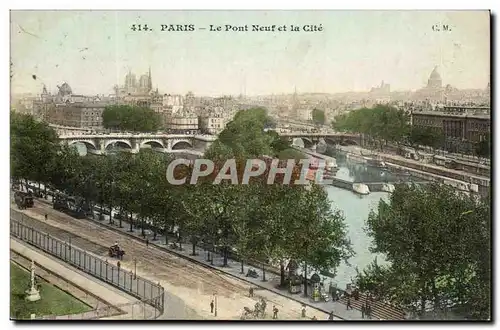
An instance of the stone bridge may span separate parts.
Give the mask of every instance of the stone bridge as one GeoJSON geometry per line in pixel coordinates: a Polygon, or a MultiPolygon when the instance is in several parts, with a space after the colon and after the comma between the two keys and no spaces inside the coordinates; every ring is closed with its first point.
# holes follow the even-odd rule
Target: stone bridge
{"type": "MultiPolygon", "coordinates": [[[[212,135],[197,135],[154,133],[99,133],[87,128],[79,128],[49,125],[54,128],[59,135],[60,142],[70,145],[76,143],[84,143],[88,152],[98,154],[103,154],[115,148],[136,153],[142,148],[152,148],[158,151],[167,152],[178,150],[205,151],[217,137],[212,135]]],[[[301,141],[305,148],[310,148],[322,141],[328,144],[333,145],[337,144],[344,145],[361,145],[361,139],[359,135],[346,133],[334,132],[321,132],[317,133],[305,132],[285,132],[276,130],[280,136],[288,138],[290,143],[297,144],[301,141]]]]}
{"type": "Polygon", "coordinates": [[[182,150],[205,151],[216,138],[215,136],[205,135],[161,134],[143,134],[121,133],[112,133],[108,134],[83,134],[61,135],[59,137],[61,143],[69,145],[77,143],[81,143],[85,145],[89,153],[100,154],[104,154],[114,149],[136,153],[142,148],[152,148],[157,151],[165,152],[169,152],[177,150],[182,150]]]}
{"type": "Polygon", "coordinates": [[[278,134],[283,137],[287,137],[290,142],[296,144],[301,140],[305,148],[310,148],[317,144],[318,142],[323,141],[328,144],[333,145],[339,144],[342,145],[361,145],[361,139],[360,135],[354,134],[335,132],[314,133],[302,132],[279,132],[278,134]]]}

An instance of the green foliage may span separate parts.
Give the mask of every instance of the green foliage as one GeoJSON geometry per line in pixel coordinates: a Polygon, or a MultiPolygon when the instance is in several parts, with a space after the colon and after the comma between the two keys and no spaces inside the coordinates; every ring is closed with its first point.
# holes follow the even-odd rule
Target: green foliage
{"type": "Polygon", "coordinates": [[[420,145],[429,146],[433,148],[438,148],[442,146],[444,141],[444,134],[442,130],[438,130],[428,127],[422,128],[424,127],[414,126],[409,130],[408,141],[412,146],[416,146],[420,145]]]}
{"type": "Polygon", "coordinates": [[[158,131],[161,127],[161,119],[158,114],[149,108],[126,105],[112,105],[106,107],[102,114],[103,120],[103,126],[108,129],[123,131],[144,132],[151,132],[158,131]]]}
{"type": "Polygon", "coordinates": [[[65,315],[83,313],[91,310],[90,307],[74,297],[48,283],[37,278],[36,282],[40,283],[40,288],[42,299],[36,302],[32,302],[25,300],[26,292],[30,285],[30,273],[11,262],[10,267],[10,317],[19,320],[29,320],[34,313],[37,317],[48,315],[65,315]]]}
{"type": "Polygon", "coordinates": [[[489,294],[490,270],[489,258],[490,252],[490,220],[489,201],[476,199],[457,192],[452,187],[436,184],[430,184],[424,187],[398,185],[389,202],[380,201],[377,212],[372,212],[368,217],[366,231],[373,240],[372,252],[384,254],[391,266],[383,267],[373,265],[358,275],[358,284],[365,289],[407,309],[422,313],[430,305],[435,312],[447,307],[461,308],[468,317],[483,319],[489,319],[489,300],[484,297],[489,294]],[[479,294],[483,294],[482,298],[477,299],[479,294]]]}
{"type": "Polygon", "coordinates": [[[332,127],[339,131],[363,134],[375,141],[379,142],[381,150],[387,142],[401,143],[408,135],[410,130],[409,117],[404,111],[385,105],[378,105],[371,109],[365,108],[355,110],[336,117],[332,127]]]}
{"type": "Polygon", "coordinates": [[[480,157],[489,158],[491,157],[491,148],[490,137],[488,134],[487,138],[479,142],[476,147],[475,150],[476,155],[480,157]]]}
{"type": "Polygon", "coordinates": [[[10,120],[11,140],[11,174],[14,179],[25,179],[42,182],[47,182],[48,174],[47,164],[51,164],[58,152],[59,146],[56,133],[45,123],[36,121],[32,116],[11,112],[10,120]]]}
{"type": "MultiPolygon", "coordinates": [[[[216,245],[223,249],[226,261],[231,248],[236,248],[242,260],[255,259],[263,261],[274,260],[283,261],[292,257],[314,269],[331,271],[352,254],[350,244],[347,240],[343,214],[330,211],[330,202],[325,192],[318,185],[309,190],[301,186],[278,183],[283,176],[279,177],[276,184],[267,185],[268,172],[245,185],[233,185],[226,181],[216,186],[209,179],[201,180],[198,184],[174,186],[166,181],[166,170],[171,158],[147,149],[142,150],[137,154],[121,153],[111,154],[105,157],[90,155],[81,157],[71,148],[57,148],[57,156],[50,159],[41,168],[47,168],[47,179],[51,185],[68,194],[84,197],[88,202],[120,209],[122,215],[129,216],[134,212],[144,228],[146,219],[151,220],[153,232],[161,231],[168,232],[175,226],[179,227],[179,235],[190,239],[193,244],[202,241],[216,245]]],[[[266,126],[273,125],[265,110],[258,108],[238,113],[207,152],[205,157],[221,162],[235,157],[240,165],[246,163],[246,159],[260,157],[264,155],[299,158],[305,157],[290,148],[287,140],[282,139],[273,131],[266,131],[266,126]]],[[[26,149],[28,159],[32,159],[39,145],[34,140],[32,149],[26,149]]],[[[26,164],[18,162],[18,171],[24,173],[26,164]]],[[[298,178],[300,168],[295,167],[292,181],[298,178]]],[[[17,130],[22,131],[29,129],[20,124],[17,130]]],[[[185,173],[189,177],[191,168],[187,168],[185,173]]],[[[16,148],[24,148],[19,143],[16,148]]]]}
{"type": "MultiPolygon", "coordinates": [[[[320,186],[315,186],[309,191],[300,186],[277,184],[267,185],[267,175],[262,175],[258,180],[247,186],[219,185],[214,187],[215,191],[206,195],[215,200],[202,202],[200,205],[209,205],[215,203],[226,207],[221,209],[231,214],[231,230],[225,239],[247,258],[251,256],[260,260],[277,260],[282,263],[285,259],[292,258],[307,263],[311,269],[330,271],[338,266],[341,261],[346,260],[353,254],[350,243],[347,241],[343,215],[338,212],[332,212],[330,202],[324,190],[320,186]]],[[[264,132],[267,120],[267,113],[262,108],[238,113],[234,120],[229,124],[205,155],[211,159],[222,161],[229,158],[245,159],[259,157],[264,155],[277,156],[281,159],[301,159],[306,158],[303,154],[291,148],[289,142],[273,131],[264,132]]],[[[229,216],[218,213],[205,215],[205,219],[228,219],[229,216]]]]}
{"type": "Polygon", "coordinates": [[[312,114],[312,118],[314,123],[318,125],[324,125],[326,121],[325,111],[317,109],[313,109],[312,114]]]}
{"type": "Polygon", "coordinates": [[[302,159],[307,159],[308,157],[303,153],[295,149],[289,148],[281,151],[277,154],[277,158],[284,160],[293,159],[295,159],[297,162],[302,159]]]}

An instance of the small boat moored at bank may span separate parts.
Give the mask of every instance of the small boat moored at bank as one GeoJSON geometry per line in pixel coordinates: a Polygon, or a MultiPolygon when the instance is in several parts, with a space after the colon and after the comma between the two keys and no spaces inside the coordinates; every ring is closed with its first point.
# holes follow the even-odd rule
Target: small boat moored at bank
{"type": "Polygon", "coordinates": [[[353,183],[352,187],[354,192],[355,192],[362,195],[368,195],[370,192],[369,188],[366,184],[360,183],[353,183]]]}

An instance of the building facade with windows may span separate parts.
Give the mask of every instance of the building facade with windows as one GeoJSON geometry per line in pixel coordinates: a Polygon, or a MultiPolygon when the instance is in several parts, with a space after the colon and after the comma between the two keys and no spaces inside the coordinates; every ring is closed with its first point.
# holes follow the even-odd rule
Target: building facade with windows
{"type": "Polygon", "coordinates": [[[64,126],[87,128],[102,128],[102,114],[107,103],[70,103],[66,104],[56,104],[47,111],[47,121],[53,124],[64,126]]]}
{"type": "Polygon", "coordinates": [[[411,115],[412,125],[420,127],[431,128],[442,132],[446,149],[465,152],[474,148],[478,143],[489,139],[491,126],[490,109],[486,107],[445,106],[441,111],[412,111],[411,115]]]}

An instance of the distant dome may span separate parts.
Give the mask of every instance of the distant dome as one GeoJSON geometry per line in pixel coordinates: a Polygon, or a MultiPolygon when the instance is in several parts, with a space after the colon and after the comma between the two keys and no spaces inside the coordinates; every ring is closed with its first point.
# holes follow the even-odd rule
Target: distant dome
{"type": "Polygon", "coordinates": [[[442,80],[440,75],[437,70],[437,66],[436,66],[430,75],[430,76],[428,80],[427,87],[431,89],[438,89],[442,88],[442,80]]]}
{"type": "Polygon", "coordinates": [[[58,94],[61,96],[71,95],[72,94],[72,90],[68,83],[64,83],[59,87],[58,85],[59,90],[58,94]]]}
{"type": "Polygon", "coordinates": [[[431,74],[429,79],[432,80],[441,80],[441,77],[437,70],[437,67],[435,67],[431,74]]]}

